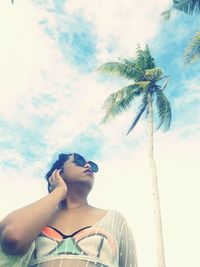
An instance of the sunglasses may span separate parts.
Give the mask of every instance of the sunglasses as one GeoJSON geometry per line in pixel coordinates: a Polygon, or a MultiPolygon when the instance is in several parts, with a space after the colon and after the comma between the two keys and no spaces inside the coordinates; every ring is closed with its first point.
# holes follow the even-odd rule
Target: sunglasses
{"type": "Polygon", "coordinates": [[[87,161],[80,155],[76,153],[72,154],[74,155],[74,163],[75,163],[79,166],[80,166],[84,167],[86,163],[89,163],[93,172],[96,172],[94,173],[98,172],[99,169],[97,164],[91,161],[87,161]]]}

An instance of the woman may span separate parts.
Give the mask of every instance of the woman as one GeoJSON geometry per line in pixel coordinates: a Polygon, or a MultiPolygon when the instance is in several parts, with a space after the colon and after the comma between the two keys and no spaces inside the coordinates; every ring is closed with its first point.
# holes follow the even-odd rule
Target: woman
{"type": "Polygon", "coordinates": [[[137,267],[137,261],[135,244],[133,235],[124,216],[119,211],[113,210],[104,210],[90,205],[86,199],[93,186],[94,182],[94,173],[98,171],[98,165],[91,161],[86,161],[80,154],[74,153],[72,154],[60,154],[57,161],[53,165],[46,175],[49,194],[41,199],[29,205],[19,209],[7,215],[0,223],[0,231],[1,249],[0,266],[11,267],[9,266],[58,267],[63,267],[65,266],[74,267],[137,267]],[[10,259],[10,265],[5,261],[10,259]]]}

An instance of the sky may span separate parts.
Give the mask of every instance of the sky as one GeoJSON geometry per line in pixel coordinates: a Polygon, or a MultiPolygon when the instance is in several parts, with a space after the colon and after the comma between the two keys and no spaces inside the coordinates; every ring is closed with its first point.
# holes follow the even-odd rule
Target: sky
{"type": "Polygon", "coordinates": [[[161,130],[154,132],[154,151],[157,168],[166,265],[172,267],[200,266],[199,254],[200,220],[198,203],[200,202],[199,187],[200,112],[199,74],[200,68],[200,61],[185,68],[183,61],[183,52],[191,38],[198,30],[200,26],[199,16],[189,16],[179,12],[174,12],[170,21],[164,23],[159,15],[170,7],[171,1],[167,0],[140,0],[112,0],[106,1],[98,0],[52,0],[34,1],[16,0],[14,4],[9,1],[0,1],[0,30],[1,34],[0,51],[0,95],[1,99],[0,112],[0,191],[1,201],[0,218],[5,217],[9,212],[33,202],[47,195],[47,185],[44,176],[59,153],[69,153],[76,152],[98,163],[100,171],[95,176],[95,184],[87,199],[90,204],[100,208],[118,210],[126,217],[135,237],[139,267],[156,267],[156,254],[151,179],[147,151],[147,122],[143,116],[135,129],[127,137],[126,134],[137,111],[137,105],[135,101],[128,111],[106,125],[99,124],[106,112],[102,107],[105,99],[112,93],[129,84],[127,80],[99,73],[95,70],[102,64],[120,58],[134,57],[137,43],[143,47],[148,44],[157,66],[161,66],[170,78],[165,94],[170,102],[172,110],[172,122],[169,131],[165,132],[161,130]]]}

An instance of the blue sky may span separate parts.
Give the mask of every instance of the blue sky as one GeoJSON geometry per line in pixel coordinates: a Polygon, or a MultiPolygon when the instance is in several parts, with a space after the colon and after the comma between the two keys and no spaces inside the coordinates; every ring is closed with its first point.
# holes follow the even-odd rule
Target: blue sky
{"type": "MultiPolygon", "coordinates": [[[[168,132],[159,131],[155,133],[155,155],[158,169],[163,223],[168,265],[185,267],[191,264],[192,253],[184,250],[181,233],[191,220],[197,222],[193,229],[195,235],[199,219],[194,219],[191,207],[195,210],[197,204],[199,180],[197,175],[199,163],[199,129],[200,107],[199,80],[200,61],[187,67],[183,66],[183,52],[191,37],[199,30],[200,24],[199,16],[189,16],[179,13],[173,15],[170,21],[163,23],[159,15],[170,6],[170,1],[145,1],[123,0],[98,1],[94,0],[42,1],[16,1],[12,6],[9,2],[0,4],[0,28],[2,35],[0,50],[0,69],[1,73],[0,86],[1,99],[0,112],[1,179],[2,187],[1,195],[12,188],[12,197],[5,201],[0,217],[18,207],[35,200],[46,194],[46,185],[43,177],[52,161],[56,159],[58,153],[79,152],[87,158],[98,162],[102,171],[97,175],[96,186],[90,197],[90,201],[95,205],[107,208],[117,208],[126,215],[136,236],[140,265],[146,267],[153,267],[155,262],[154,238],[152,232],[153,226],[151,210],[151,188],[147,155],[147,124],[143,117],[134,131],[125,137],[137,110],[137,101],[129,111],[107,125],[98,124],[104,115],[103,103],[110,94],[131,82],[123,79],[111,77],[96,72],[96,68],[107,61],[115,61],[118,57],[125,58],[134,57],[136,44],[148,45],[157,65],[163,68],[166,74],[171,76],[165,93],[171,104],[173,115],[171,127],[168,132]],[[186,205],[188,217],[186,221],[182,205],[186,205]],[[178,246],[176,260],[173,253],[178,246]],[[106,197],[102,199],[102,189],[106,197]],[[185,251],[186,259],[181,258],[185,251]],[[136,212],[130,214],[130,208],[136,212]],[[124,192],[122,192],[122,176],[124,192]],[[130,203],[130,193],[133,199],[130,203]],[[186,200],[186,194],[190,194],[186,200]]],[[[192,242],[189,235],[185,237],[188,243],[192,242]]],[[[193,261],[197,265],[197,258],[193,257],[193,261]]]]}
{"type": "Polygon", "coordinates": [[[163,23],[159,33],[149,44],[151,51],[155,58],[158,65],[163,67],[166,73],[166,74],[170,75],[170,81],[167,92],[173,109],[173,115],[172,129],[186,125],[194,124],[198,124],[199,120],[199,117],[193,115],[199,112],[199,99],[195,97],[188,102],[181,106],[176,104],[178,99],[184,98],[188,98],[193,93],[188,86],[188,81],[195,79],[197,79],[195,86],[198,91],[198,78],[196,74],[199,70],[199,62],[188,66],[184,66],[183,61],[183,53],[185,48],[188,44],[192,36],[194,36],[198,30],[200,26],[200,22],[197,16],[189,16],[183,13],[179,12],[178,16],[172,19],[172,21],[163,23]]]}

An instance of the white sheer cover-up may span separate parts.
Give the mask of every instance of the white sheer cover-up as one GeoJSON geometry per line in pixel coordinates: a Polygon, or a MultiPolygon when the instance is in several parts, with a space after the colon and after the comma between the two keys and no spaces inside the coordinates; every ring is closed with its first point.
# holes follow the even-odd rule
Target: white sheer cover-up
{"type": "Polygon", "coordinates": [[[59,233],[47,226],[43,230],[33,243],[28,252],[22,257],[16,256],[13,266],[6,263],[6,254],[0,250],[0,266],[3,267],[69,267],[138,267],[136,249],[134,237],[126,218],[122,214],[122,213],[116,210],[108,210],[105,216],[94,225],[80,231],[71,237],[65,238],[59,236],[59,233]]]}

